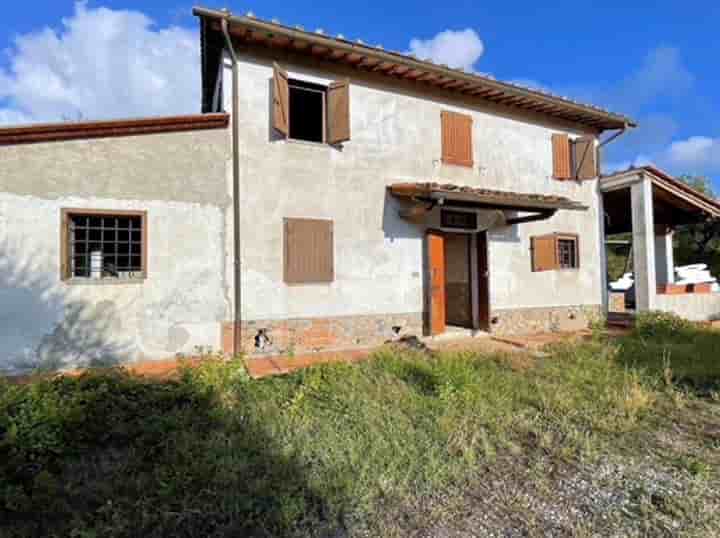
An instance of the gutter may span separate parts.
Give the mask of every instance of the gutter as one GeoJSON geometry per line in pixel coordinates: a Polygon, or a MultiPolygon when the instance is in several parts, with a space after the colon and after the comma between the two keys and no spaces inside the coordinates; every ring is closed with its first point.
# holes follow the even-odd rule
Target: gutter
{"type": "Polygon", "coordinates": [[[229,12],[197,7],[193,7],[193,14],[199,17],[218,20],[228,20],[256,31],[274,35],[281,34],[293,40],[297,40],[322,47],[334,48],[352,54],[357,54],[378,59],[382,62],[400,63],[412,70],[427,71],[447,78],[465,82],[471,87],[478,86],[492,90],[504,92],[513,97],[534,99],[546,105],[557,107],[563,107],[576,113],[592,116],[599,120],[607,120],[627,126],[634,127],[635,123],[631,119],[594,107],[580,104],[558,96],[553,96],[456,69],[377,48],[360,43],[356,43],[340,38],[335,38],[264,21],[248,16],[232,16],[229,12]]]}
{"type": "Polygon", "coordinates": [[[241,339],[241,320],[242,316],[241,303],[241,259],[240,250],[241,246],[240,227],[240,180],[239,157],[239,120],[237,109],[239,98],[239,84],[238,59],[229,34],[227,21],[232,15],[227,11],[221,21],[222,32],[225,38],[226,46],[230,54],[232,65],[232,125],[233,192],[233,205],[234,275],[233,279],[234,291],[233,338],[233,356],[237,357],[242,352],[241,339]]]}

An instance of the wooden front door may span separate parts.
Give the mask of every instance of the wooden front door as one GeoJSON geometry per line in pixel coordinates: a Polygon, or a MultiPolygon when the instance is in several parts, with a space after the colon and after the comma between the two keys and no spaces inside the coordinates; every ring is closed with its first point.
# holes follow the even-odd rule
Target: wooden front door
{"type": "Polygon", "coordinates": [[[440,232],[432,231],[428,231],[427,238],[428,261],[429,275],[429,327],[431,335],[441,334],[445,331],[446,323],[446,301],[445,278],[445,241],[444,237],[440,232]]]}
{"type": "Polygon", "coordinates": [[[489,265],[488,256],[488,249],[487,232],[484,231],[477,234],[477,239],[478,281],[478,328],[485,331],[489,331],[490,326],[489,265]]]}

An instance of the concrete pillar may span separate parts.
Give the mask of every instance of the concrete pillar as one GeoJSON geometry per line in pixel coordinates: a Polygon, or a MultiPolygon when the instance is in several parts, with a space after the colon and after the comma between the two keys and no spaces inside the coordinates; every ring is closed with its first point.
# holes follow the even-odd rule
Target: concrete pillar
{"type": "Polygon", "coordinates": [[[632,219],[633,235],[633,259],[636,305],[637,311],[651,310],[655,308],[655,300],[657,292],[657,284],[655,258],[655,236],[653,214],[652,183],[648,178],[643,176],[640,182],[633,184],[631,188],[632,219]]]}
{"type": "Polygon", "coordinates": [[[600,181],[597,184],[597,194],[599,202],[598,211],[598,235],[599,255],[601,271],[601,302],[604,314],[607,315],[610,309],[608,275],[607,252],[605,226],[604,194],[600,188],[600,181]]]}
{"type": "Polygon", "coordinates": [[[657,282],[658,285],[671,284],[674,282],[674,264],[673,241],[673,232],[671,231],[664,233],[660,230],[658,230],[659,235],[655,236],[655,251],[657,282]]]}

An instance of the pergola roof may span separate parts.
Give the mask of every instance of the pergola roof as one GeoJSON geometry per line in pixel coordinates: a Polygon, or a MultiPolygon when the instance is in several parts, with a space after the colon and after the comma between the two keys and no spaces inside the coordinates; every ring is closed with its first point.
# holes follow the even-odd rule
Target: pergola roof
{"type": "Polygon", "coordinates": [[[583,125],[598,131],[636,127],[635,122],[628,117],[593,106],[535,89],[497,80],[487,75],[470,73],[409,55],[385,50],[380,46],[370,46],[360,40],[350,41],[342,36],[332,37],[319,30],[310,33],[299,27],[289,27],[274,21],[264,21],[251,16],[233,16],[228,12],[196,7],[192,12],[201,19],[202,72],[203,80],[203,110],[210,112],[221,53],[224,45],[220,27],[220,20],[227,19],[230,34],[239,44],[307,55],[325,61],[348,65],[356,69],[373,72],[399,80],[413,81],[419,86],[440,88],[482,101],[496,103],[510,109],[529,111],[583,125]]]}
{"type": "Polygon", "coordinates": [[[632,184],[647,178],[651,181],[653,194],[654,221],[656,225],[671,228],[678,226],[720,218],[720,202],[696,190],[665,172],[653,166],[631,168],[625,171],[602,177],[600,181],[600,188],[603,193],[606,218],[606,231],[610,234],[632,231],[632,208],[629,188],[632,184]]]}
{"type": "Polygon", "coordinates": [[[554,211],[559,209],[572,210],[586,210],[587,206],[562,196],[518,193],[506,191],[501,191],[450,184],[426,183],[398,183],[390,185],[389,190],[395,197],[411,199],[419,201],[431,201],[493,209],[504,209],[522,211],[554,211]]]}

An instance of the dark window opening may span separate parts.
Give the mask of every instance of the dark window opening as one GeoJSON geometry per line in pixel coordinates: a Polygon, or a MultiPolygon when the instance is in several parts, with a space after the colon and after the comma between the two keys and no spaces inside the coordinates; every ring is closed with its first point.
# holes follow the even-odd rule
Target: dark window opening
{"type": "Polygon", "coordinates": [[[577,241],[574,239],[558,239],[558,255],[560,267],[565,269],[570,268],[577,268],[578,266],[577,259],[578,261],[577,252],[577,241]]]}
{"type": "Polygon", "coordinates": [[[289,84],[289,137],[293,139],[323,143],[325,138],[325,102],[326,90],[323,86],[299,81],[291,80],[289,84]]]}
{"type": "Polygon", "coordinates": [[[65,278],[116,279],[141,278],[145,276],[145,217],[143,213],[133,214],[126,213],[118,214],[88,214],[67,212],[64,220],[66,242],[64,246],[65,268],[65,278]]]}
{"type": "Polygon", "coordinates": [[[441,210],[441,226],[445,228],[460,229],[477,229],[477,214],[473,212],[469,212],[448,210],[441,210]]]}

